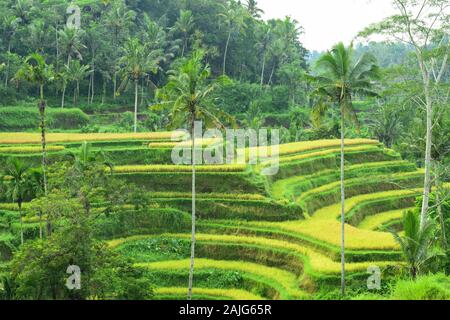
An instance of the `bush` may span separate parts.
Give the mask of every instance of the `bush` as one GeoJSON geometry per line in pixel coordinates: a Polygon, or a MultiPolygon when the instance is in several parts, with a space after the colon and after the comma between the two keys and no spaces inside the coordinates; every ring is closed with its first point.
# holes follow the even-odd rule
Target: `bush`
{"type": "Polygon", "coordinates": [[[415,281],[407,280],[402,280],[397,283],[393,291],[392,298],[399,300],[450,300],[450,277],[446,276],[443,274],[435,274],[437,275],[432,275],[420,277],[415,281]]]}

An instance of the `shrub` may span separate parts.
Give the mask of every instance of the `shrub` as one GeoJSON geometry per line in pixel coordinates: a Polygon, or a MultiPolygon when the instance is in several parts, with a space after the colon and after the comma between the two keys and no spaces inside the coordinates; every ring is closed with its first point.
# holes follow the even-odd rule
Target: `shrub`
{"type": "MultiPolygon", "coordinates": [[[[2,121],[0,125],[0,130],[5,131],[20,131],[24,130],[37,129],[39,124],[39,112],[37,108],[23,107],[4,107],[0,109],[0,117],[2,121]]],[[[48,128],[55,129],[78,129],[88,124],[89,118],[84,112],[79,109],[56,109],[48,108],[46,114],[46,119],[48,128]]]]}
{"type": "Polygon", "coordinates": [[[415,281],[407,280],[400,280],[396,285],[393,291],[392,298],[399,300],[450,300],[450,277],[443,274],[435,274],[437,275],[432,275],[420,277],[415,281]]]}

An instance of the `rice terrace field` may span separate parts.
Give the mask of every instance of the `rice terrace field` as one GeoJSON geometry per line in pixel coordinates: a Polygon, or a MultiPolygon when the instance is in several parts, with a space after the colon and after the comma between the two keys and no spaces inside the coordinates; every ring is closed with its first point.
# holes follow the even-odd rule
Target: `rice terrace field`
{"type": "Polygon", "coordinates": [[[144,0],[136,1],[114,0],[0,0],[0,300],[146,300],[149,305],[170,306],[195,300],[199,306],[217,300],[269,307],[278,300],[300,301],[323,300],[450,300],[450,195],[449,0],[346,1],[228,0],[144,0]],[[369,25],[375,15],[385,17],[369,25]]]}

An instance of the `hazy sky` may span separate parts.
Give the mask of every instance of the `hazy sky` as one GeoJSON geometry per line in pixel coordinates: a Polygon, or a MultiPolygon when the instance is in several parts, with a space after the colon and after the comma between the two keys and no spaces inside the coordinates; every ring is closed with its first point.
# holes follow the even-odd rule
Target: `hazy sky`
{"type": "Polygon", "coordinates": [[[395,12],[391,5],[391,0],[258,0],[259,7],[265,11],[264,19],[277,18],[283,18],[288,15],[297,20],[304,29],[304,34],[299,38],[307,49],[320,51],[329,49],[339,41],[344,41],[347,45],[357,33],[365,27],[372,23],[377,22],[388,16],[395,12]]]}

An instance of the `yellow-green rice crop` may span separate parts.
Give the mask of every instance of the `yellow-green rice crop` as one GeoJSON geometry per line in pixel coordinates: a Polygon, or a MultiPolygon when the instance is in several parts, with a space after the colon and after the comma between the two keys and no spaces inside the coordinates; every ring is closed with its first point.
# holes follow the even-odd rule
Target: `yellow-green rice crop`
{"type": "MultiPolygon", "coordinates": [[[[341,266],[340,263],[332,260],[327,256],[320,253],[308,247],[304,246],[298,244],[280,240],[270,239],[262,237],[256,237],[238,236],[224,235],[196,234],[196,240],[201,243],[218,243],[231,244],[254,245],[267,248],[274,248],[284,250],[288,250],[294,253],[298,254],[307,258],[313,270],[326,274],[339,274],[341,266]]],[[[108,241],[108,245],[113,248],[117,247],[126,242],[145,239],[153,237],[155,236],[144,235],[139,236],[135,236],[108,241]]],[[[349,271],[364,271],[373,263],[369,262],[359,262],[357,263],[347,263],[345,268],[349,271]]],[[[190,240],[190,234],[166,234],[162,237],[166,237],[190,240]]],[[[391,264],[394,262],[376,262],[383,266],[391,264]]]]}
{"type": "MultiPolygon", "coordinates": [[[[0,155],[1,153],[8,154],[27,154],[38,153],[42,152],[42,147],[40,146],[21,146],[17,147],[0,147],[0,155]]],[[[63,146],[47,146],[46,150],[49,152],[53,152],[62,151],[66,148],[63,146]]]]}
{"type": "MultiPolygon", "coordinates": [[[[295,275],[289,272],[280,269],[269,267],[247,262],[243,263],[240,261],[227,261],[204,259],[195,259],[195,265],[196,269],[209,269],[230,270],[234,270],[255,275],[261,278],[268,280],[276,286],[282,294],[283,298],[299,299],[306,298],[306,294],[297,288],[299,281],[295,275]],[[287,293],[283,296],[283,292],[287,293]]],[[[184,260],[165,261],[149,263],[139,263],[135,264],[136,267],[145,268],[152,270],[188,270],[190,263],[189,258],[184,260]]]]}
{"type": "MultiPolygon", "coordinates": [[[[192,167],[188,165],[129,165],[125,166],[118,166],[114,167],[114,173],[151,173],[174,172],[191,172],[192,167]]],[[[196,172],[242,172],[247,169],[247,165],[243,164],[233,164],[229,165],[201,165],[196,167],[196,172]]]]}
{"type": "MultiPolygon", "coordinates": [[[[279,145],[279,155],[286,155],[298,153],[306,152],[319,149],[323,149],[336,147],[340,147],[340,140],[334,139],[328,140],[307,141],[291,143],[279,145]]],[[[379,142],[375,140],[365,139],[348,139],[344,141],[346,146],[365,145],[379,145],[379,142]]],[[[247,148],[248,153],[249,152],[253,151],[259,154],[259,152],[264,150],[263,147],[253,147],[255,148],[247,148]]],[[[268,153],[270,154],[271,150],[270,146],[268,147],[264,147],[268,149],[268,153]]]]}
{"type": "Polygon", "coordinates": [[[384,224],[394,220],[398,220],[402,218],[403,214],[403,212],[408,210],[412,210],[415,208],[406,208],[408,209],[395,210],[381,213],[371,216],[366,217],[358,226],[358,228],[368,230],[375,230],[384,224]]]}
{"type": "MultiPolygon", "coordinates": [[[[164,140],[171,139],[173,134],[181,139],[183,137],[183,133],[163,132],[149,132],[147,133],[49,133],[46,135],[47,143],[58,143],[81,142],[87,141],[88,142],[102,141],[141,140],[147,141],[154,140],[164,140]]],[[[27,133],[23,132],[17,133],[11,133],[0,133],[0,144],[39,144],[41,141],[41,135],[38,133],[27,133]]]]}
{"type": "MultiPolygon", "coordinates": [[[[176,142],[153,142],[149,143],[148,147],[151,148],[169,148],[171,149],[175,147],[186,147],[190,148],[192,144],[192,140],[186,140],[188,141],[176,142]]],[[[222,142],[222,139],[215,138],[212,138],[208,139],[199,139],[195,141],[197,147],[202,146],[202,147],[206,147],[214,145],[218,143],[222,142]]]]}
{"type": "MultiPolygon", "coordinates": [[[[197,193],[195,198],[202,199],[225,199],[248,200],[266,200],[265,196],[258,194],[235,194],[213,193],[197,193]]],[[[191,198],[192,193],[177,192],[153,192],[149,195],[153,198],[191,198]]]]}
{"type": "MultiPolygon", "coordinates": [[[[257,295],[250,292],[244,290],[234,289],[219,289],[203,288],[199,288],[195,287],[193,290],[193,295],[203,295],[216,297],[227,298],[231,300],[248,300],[252,301],[259,300],[264,300],[263,298],[257,295]]],[[[154,291],[156,295],[171,295],[179,296],[187,294],[186,288],[182,287],[169,287],[167,288],[156,288],[154,291]]]]}

